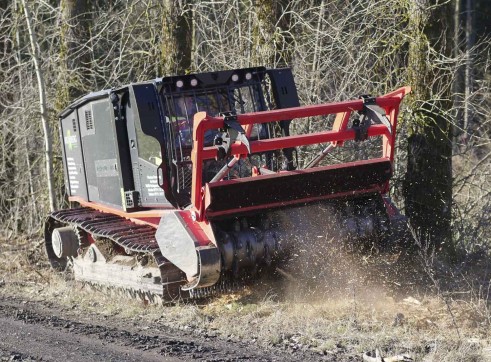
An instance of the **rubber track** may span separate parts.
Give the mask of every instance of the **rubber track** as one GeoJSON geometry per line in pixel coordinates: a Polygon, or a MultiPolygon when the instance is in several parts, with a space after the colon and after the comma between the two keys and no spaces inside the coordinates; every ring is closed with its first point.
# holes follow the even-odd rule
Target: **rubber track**
{"type": "MultiPolygon", "coordinates": [[[[86,207],[55,211],[50,215],[51,219],[62,223],[69,224],[95,236],[106,238],[112,240],[117,244],[128,250],[140,253],[149,253],[153,255],[157,264],[161,269],[162,273],[165,273],[164,269],[169,270],[178,269],[164,257],[162,255],[155,237],[156,230],[150,226],[137,224],[125,218],[112,214],[105,213],[86,207]]],[[[210,287],[189,291],[189,295],[183,299],[200,299],[215,296],[219,294],[232,292],[243,288],[245,284],[238,281],[222,277],[218,283],[210,287]]],[[[136,292],[132,290],[128,289],[127,291],[136,292]]],[[[161,298],[162,294],[157,297],[161,298]]]]}
{"type": "Polygon", "coordinates": [[[79,228],[95,236],[106,238],[113,241],[127,250],[142,253],[160,254],[158,245],[155,236],[156,231],[152,226],[136,224],[129,220],[119,216],[100,212],[91,208],[83,207],[79,208],[55,211],[51,215],[52,218],[63,223],[74,224],[79,228]]]}

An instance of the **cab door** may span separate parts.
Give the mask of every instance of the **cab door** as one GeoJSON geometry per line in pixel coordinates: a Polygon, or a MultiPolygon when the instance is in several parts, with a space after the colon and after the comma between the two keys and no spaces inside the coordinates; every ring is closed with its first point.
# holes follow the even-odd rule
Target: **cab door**
{"type": "Polygon", "coordinates": [[[129,86],[129,96],[125,105],[124,103],[127,124],[131,163],[132,165],[135,189],[139,194],[139,207],[171,207],[170,203],[166,197],[164,190],[166,184],[165,159],[165,144],[160,107],[154,83],[141,83],[129,86]]]}

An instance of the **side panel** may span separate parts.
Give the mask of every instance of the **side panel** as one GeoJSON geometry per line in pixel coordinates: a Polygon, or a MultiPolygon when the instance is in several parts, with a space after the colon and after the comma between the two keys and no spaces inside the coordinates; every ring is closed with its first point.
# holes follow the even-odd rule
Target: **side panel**
{"type": "Polygon", "coordinates": [[[83,154],[85,163],[88,188],[88,197],[89,201],[98,202],[115,206],[122,208],[122,186],[119,165],[119,156],[117,151],[118,147],[115,135],[115,129],[112,106],[107,98],[105,99],[95,100],[84,105],[78,109],[81,136],[84,153],[83,154]]]}
{"type": "Polygon", "coordinates": [[[65,183],[67,190],[68,196],[77,196],[87,200],[88,198],[87,186],[83,156],[78,116],[76,111],[73,111],[60,120],[60,126],[64,167],[65,171],[65,183]]]}

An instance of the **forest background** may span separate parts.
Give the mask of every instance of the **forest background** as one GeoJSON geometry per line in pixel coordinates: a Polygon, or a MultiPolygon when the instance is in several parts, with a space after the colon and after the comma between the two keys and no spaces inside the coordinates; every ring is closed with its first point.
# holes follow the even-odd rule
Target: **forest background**
{"type": "Polygon", "coordinates": [[[467,252],[487,247],[491,238],[491,61],[490,57],[491,5],[488,0],[316,0],[300,1],[268,0],[165,0],[121,0],[99,1],[75,0],[0,0],[0,237],[39,236],[44,218],[50,210],[66,206],[57,124],[59,112],[77,97],[88,92],[168,75],[254,66],[292,67],[302,105],[350,99],[362,94],[381,94],[409,84],[414,92],[404,101],[398,138],[397,161],[391,195],[408,218],[421,244],[467,252]]]}

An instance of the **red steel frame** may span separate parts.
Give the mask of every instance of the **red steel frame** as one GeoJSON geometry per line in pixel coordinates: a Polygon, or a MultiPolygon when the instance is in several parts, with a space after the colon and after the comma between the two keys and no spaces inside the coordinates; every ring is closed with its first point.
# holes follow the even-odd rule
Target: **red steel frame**
{"type": "MultiPolygon", "coordinates": [[[[259,140],[250,142],[250,153],[259,153],[281,149],[329,142],[334,146],[341,146],[344,141],[354,140],[356,136],[355,130],[347,128],[348,123],[351,113],[363,110],[363,99],[349,101],[266,111],[238,115],[237,120],[245,129],[248,135],[253,124],[273,122],[292,119],[299,121],[308,117],[321,116],[337,114],[332,129],[320,132],[259,140]]],[[[217,158],[218,152],[216,147],[205,147],[204,136],[206,131],[224,128],[224,122],[223,117],[212,117],[203,112],[198,112],[194,117],[192,160],[193,164],[191,199],[197,221],[205,221],[204,213],[206,189],[202,184],[202,170],[204,161],[217,158]]],[[[411,91],[410,87],[402,87],[390,93],[376,98],[376,104],[384,109],[391,123],[392,133],[384,124],[375,124],[368,127],[368,137],[382,136],[383,148],[382,158],[389,159],[392,164],[394,157],[394,148],[399,107],[403,98],[411,91]]],[[[230,146],[230,156],[239,157],[246,157],[248,153],[247,147],[239,141],[230,146]]],[[[303,170],[296,170],[297,173],[303,170]]]]}
{"type": "MultiPolygon", "coordinates": [[[[347,128],[348,123],[351,113],[363,110],[363,99],[343,102],[333,103],[267,111],[238,115],[238,121],[249,135],[253,124],[273,122],[288,119],[298,119],[315,116],[324,116],[332,114],[337,114],[331,130],[302,135],[298,135],[253,141],[250,142],[251,153],[257,153],[298,146],[330,142],[334,146],[341,146],[345,140],[355,140],[355,131],[347,128]]],[[[205,245],[214,239],[213,234],[204,214],[205,199],[207,191],[206,185],[202,187],[202,173],[203,161],[217,158],[217,147],[204,147],[204,135],[207,130],[224,128],[223,118],[208,116],[204,111],[194,115],[193,145],[192,154],[193,169],[192,182],[192,203],[194,207],[193,218],[189,210],[178,211],[202,245],[205,245]],[[199,222],[194,224],[192,219],[199,222]]],[[[386,126],[381,124],[371,125],[368,129],[368,137],[383,135],[383,157],[393,162],[395,137],[399,105],[405,95],[411,91],[410,87],[404,87],[375,99],[377,104],[385,109],[391,123],[392,133],[388,130],[386,126]]],[[[139,223],[150,225],[157,228],[161,217],[174,210],[172,209],[155,209],[132,212],[128,212],[80,198],[76,196],[70,196],[68,201],[77,202],[83,206],[90,207],[103,212],[112,213],[139,223]]],[[[238,142],[231,146],[230,155],[237,158],[246,157],[248,152],[246,146],[238,142]]],[[[297,170],[295,172],[308,172],[313,169],[297,170]]],[[[371,161],[357,161],[356,164],[367,163],[371,161]]],[[[255,177],[268,177],[268,175],[258,175],[255,177]]],[[[329,195],[330,198],[344,195],[329,195]]]]}

